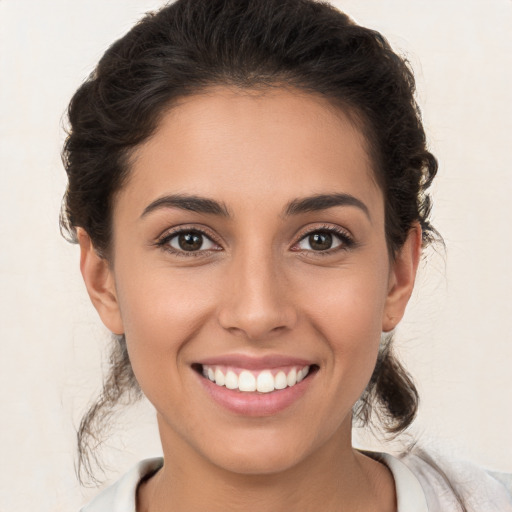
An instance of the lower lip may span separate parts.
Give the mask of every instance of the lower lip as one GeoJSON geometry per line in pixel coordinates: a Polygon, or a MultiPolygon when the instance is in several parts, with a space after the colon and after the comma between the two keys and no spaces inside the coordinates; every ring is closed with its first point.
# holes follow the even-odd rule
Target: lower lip
{"type": "Polygon", "coordinates": [[[223,386],[219,386],[201,375],[196,374],[205,390],[216,403],[234,413],[245,416],[258,417],[270,416],[279,413],[290,406],[302,397],[310,385],[314,375],[311,374],[299,383],[293,386],[267,393],[251,392],[241,392],[237,390],[231,390],[223,386]]]}

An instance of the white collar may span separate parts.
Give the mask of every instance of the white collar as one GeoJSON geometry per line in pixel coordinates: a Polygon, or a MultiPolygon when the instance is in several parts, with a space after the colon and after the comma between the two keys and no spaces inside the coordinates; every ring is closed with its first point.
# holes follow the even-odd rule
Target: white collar
{"type": "MultiPolygon", "coordinates": [[[[136,512],[136,489],[141,479],[155,472],[163,466],[163,458],[144,459],[140,462],[114,484],[106,489],[91,502],[80,511],[82,512],[136,512]]],[[[398,459],[386,453],[370,452],[362,452],[370,457],[383,463],[389,468],[394,478],[397,498],[397,512],[428,512],[427,502],[422,488],[418,480],[409,468],[398,459]]]]}
{"type": "Polygon", "coordinates": [[[395,483],[395,487],[397,499],[397,512],[428,512],[428,508],[425,494],[419,481],[409,467],[400,460],[386,453],[368,452],[362,452],[367,455],[385,464],[390,470],[393,476],[395,483]]]}

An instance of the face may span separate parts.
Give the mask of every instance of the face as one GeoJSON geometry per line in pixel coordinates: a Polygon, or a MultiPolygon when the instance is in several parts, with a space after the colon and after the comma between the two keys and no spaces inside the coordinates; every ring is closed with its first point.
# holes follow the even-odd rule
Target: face
{"type": "Polygon", "coordinates": [[[384,229],[384,199],[375,179],[363,136],[346,115],[319,97],[286,89],[258,92],[219,88],[185,99],[164,116],[154,136],[134,152],[130,178],[115,198],[112,264],[102,269],[82,236],[82,269],[92,297],[106,325],[114,332],[125,333],[133,369],[143,391],[156,408],[164,450],[176,460],[196,460],[241,473],[267,473],[285,470],[317,456],[350,446],[351,408],[366,387],[374,367],[382,331],[392,329],[401,317],[411,290],[419,244],[417,234],[396,259],[389,258],[384,229]]]}

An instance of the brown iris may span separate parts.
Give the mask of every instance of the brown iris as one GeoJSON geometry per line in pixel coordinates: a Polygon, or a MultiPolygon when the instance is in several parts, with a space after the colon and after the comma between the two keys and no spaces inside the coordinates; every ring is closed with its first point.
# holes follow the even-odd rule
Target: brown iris
{"type": "Polygon", "coordinates": [[[187,232],[179,234],[178,239],[178,243],[180,248],[185,251],[195,251],[200,249],[203,243],[203,235],[199,233],[195,232],[187,232]]]}
{"type": "Polygon", "coordinates": [[[313,250],[317,250],[319,251],[331,249],[333,240],[332,238],[332,234],[328,232],[324,231],[320,231],[312,234],[308,237],[310,246],[313,250]]]}

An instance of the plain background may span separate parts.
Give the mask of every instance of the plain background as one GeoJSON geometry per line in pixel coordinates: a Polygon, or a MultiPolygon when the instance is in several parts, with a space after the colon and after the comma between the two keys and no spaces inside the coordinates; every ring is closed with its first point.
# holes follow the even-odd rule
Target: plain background
{"type": "MultiPolygon", "coordinates": [[[[423,401],[413,432],[426,446],[497,469],[512,472],[512,407],[512,336],[510,322],[512,315],[512,228],[512,156],[512,0],[340,0],[334,3],[362,24],[384,32],[396,49],[408,56],[418,79],[418,100],[422,108],[431,148],[440,161],[440,174],[433,191],[435,203],[432,219],[446,241],[448,251],[430,252],[421,272],[418,289],[398,333],[400,353],[417,381],[423,401]]],[[[78,271],[78,247],[69,245],[59,236],[58,213],[66,179],[58,156],[64,135],[61,125],[68,100],[110,43],[127,31],[142,14],[163,4],[156,0],[0,0],[0,407],[1,415],[0,510],[74,511],[98,490],[79,488],[74,473],[75,428],[87,403],[99,389],[108,336],[90,305],[78,271]]],[[[110,482],[138,459],[160,453],[151,407],[144,403],[128,411],[105,451],[108,464],[106,479],[110,482]]]]}

